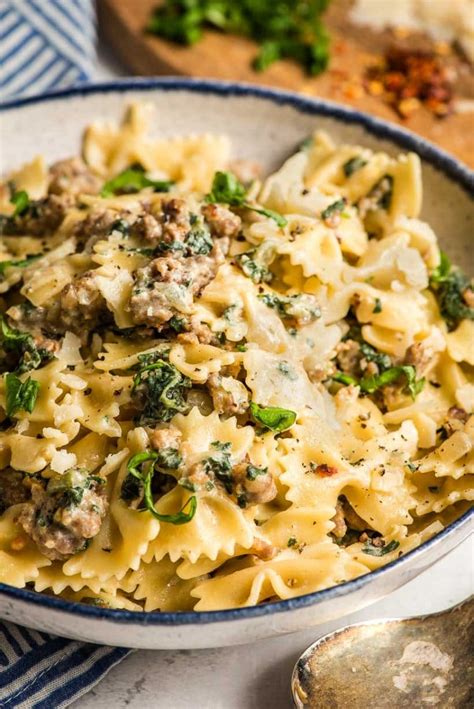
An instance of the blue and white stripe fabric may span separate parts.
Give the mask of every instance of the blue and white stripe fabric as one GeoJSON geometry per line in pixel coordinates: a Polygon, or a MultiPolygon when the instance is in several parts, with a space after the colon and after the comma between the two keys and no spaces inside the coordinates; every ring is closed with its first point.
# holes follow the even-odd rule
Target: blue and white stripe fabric
{"type": "MultiPolygon", "coordinates": [[[[41,94],[85,81],[91,77],[95,60],[95,18],[93,0],[0,0],[0,98],[23,95],[41,94]]],[[[60,709],[67,706],[91,689],[111,668],[132,651],[128,649],[105,647],[68,640],[0,621],[0,709],[60,709]]]]}
{"type": "Polygon", "coordinates": [[[39,94],[77,84],[90,78],[94,67],[96,30],[94,0],[0,0],[0,95],[2,99],[13,96],[39,94]]]}
{"type": "Polygon", "coordinates": [[[92,688],[109,670],[132,651],[124,648],[111,648],[67,640],[5,622],[0,622],[0,708],[5,709],[63,709],[92,688]]]}

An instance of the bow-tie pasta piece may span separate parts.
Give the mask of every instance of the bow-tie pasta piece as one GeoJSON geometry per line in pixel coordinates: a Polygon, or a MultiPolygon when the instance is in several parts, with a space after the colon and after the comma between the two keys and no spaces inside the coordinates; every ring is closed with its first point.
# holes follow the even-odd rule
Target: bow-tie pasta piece
{"type": "Polygon", "coordinates": [[[28,583],[35,580],[38,576],[42,567],[48,567],[52,562],[40,553],[33,541],[29,539],[17,522],[17,518],[21,512],[21,504],[11,507],[0,516],[0,582],[10,584],[17,587],[22,588],[28,583]]]}

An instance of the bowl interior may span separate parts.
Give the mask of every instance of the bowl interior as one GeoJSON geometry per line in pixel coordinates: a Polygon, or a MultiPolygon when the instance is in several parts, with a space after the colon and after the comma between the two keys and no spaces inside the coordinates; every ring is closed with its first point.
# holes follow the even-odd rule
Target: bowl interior
{"type": "MultiPolygon", "coordinates": [[[[445,250],[468,271],[471,260],[471,246],[474,223],[474,174],[459,163],[419,138],[387,123],[339,106],[271,90],[212,82],[173,80],[133,80],[68,92],[36,101],[30,99],[6,105],[2,117],[1,172],[15,167],[42,153],[48,162],[78,153],[83,129],[96,119],[119,121],[127,104],[136,101],[146,101],[156,106],[152,133],[162,137],[206,133],[226,133],[232,140],[235,157],[256,159],[269,173],[294,151],[296,145],[316,128],[328,131],[337,141],[354,143],[393,154],[409,150],[417,152],[422,159],[424,195],[422,217],[433,228],[445,250]]],[[[405,569],[418,565],[417,558],[422,555],[428,564],[448,550],[443,539],[448,535],[460,541],[469,522],[467,514],[437,537],[446,547],[443,553],[435,538],[388,566],[363,578],[302,598],[254,608],[199,614],[186,613],[178,614],[139,614],[145,627],[150,621],[170,625],[194,623],[198,614],[204,623],[248,617],[264,616],[275,611],[292,610],[331,598],[336,602],[339,597],[364,592],[369,576],[375,581],[374,594],[367,604],[391,589],[377,580],[397,569],[399,586],[411,577],[405,569]]],[[[59,599],[40,597],[25,591],[3,587],[0,592],[30,603],[68,610],[71,605],[59,599]]],[[[84,618],[120,618],[139,623],[138,614],[81,607],[80,615],[84,618]]],[[[88,639],[128,644],[125,634],[109,638],[91,630],[84,634],[88,639]]],[[[207,639],[205,645],[174,639],[169,641],[169,647],[206,646],[225,643],[207,639]]],[[[151,647],[166,646],[149,640],[137,640],[134,646],[151,647]]],[[[55,632],[76,637],[79,631],[71,625],[68,631],[62,626],[55,632]]],[[[20,620],[19,610],[12,611],[12,618],[20,620]]],[[[43,620],[38,620],[35,627],[44,627],[43,620]]]]}

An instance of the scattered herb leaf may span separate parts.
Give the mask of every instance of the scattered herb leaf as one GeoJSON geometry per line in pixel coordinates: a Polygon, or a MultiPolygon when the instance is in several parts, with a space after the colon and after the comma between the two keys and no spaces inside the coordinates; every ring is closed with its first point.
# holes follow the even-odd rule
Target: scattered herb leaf
{"type": "Polygon", "coordinates": [[[178,512],[173,514],[159,514],[155,508],[152,490],[152,483],[156,464],[159,454],[154,451],[143,451],[132,456],[127,463],[128,474],[138,480],[143,486],[143,496],[146,509],[159,521],[177,525],[185,524],[191,521],[196,513],[197,505],[197,499],[194,495],[189,498],[178,512]],[[149,465],[143,470],[142,466],[149,461],[149,465]]]}
{"type": "Polygon", "coordinates": [[[346,177],[349,177],[367,164],[366,160],[359,156],[355,156],[343,164],[343,171],[346,177]]]}
{"type": "Polygon", "coordinates": [[[288,429],[295,423],[297,414],[294,411],[278,407],[262,407],[254,402],[250,402],[250,412],[255,421],[267,428],[278,433],[288,429]]]}
{"type": "Polygon", "coordinates": [[[123,194],[136,193],[147,187],[153,187],[154,191],[159,192],[168,192],[174,183],[168,180],[154,180],[147,177],[145,173],[144,168],[140,165],[135,165],[126,169],[104,184],[101,191],[101,197],[106,198],[110,197],[116,194],[123,194]]]}
{"type": "Polygon", "coordinates": [[[343,198],[334,202],[326,207],[321,213],[321,219],[325,221],[336,215],[341,213],[344,209],[346,205],[346,200],[343,198]]]}
{"type": "Polygon", "coordinates": [[[39,382],[28,377],[23,383],[15,373],[7,373],[5,376],[6,398],[6,413],[7,417],[11,417],[18,411],[23,410],[31,414],[35,406],[40,386],[39,382]]]}
{"type": "Polygon", "coordinates": [[[11,268],[23,268],[28,266],[32,262],[40,258],[41,258],[42,254],[37,254],[28,256],[23,259],[15,260],[10,260],[0,261],[0,275],[4,274],[6,269],[11,268]]]}
{"type": "Polygon", "coordinates": [[[351,375],[340,373],[333,375],[332,379],[346,385],[356,385],[360,386],[361,391],[367,394],[373,394],[379,389],[398,380],[403,374],[406,379],[406,388],[414,400],[422,390],[425,382],[424,378],[416,380],[416,369],[411,365],[404,365],[402,366],[391,367],[381,373],[358,380],[351,375]]]}
{"type": "Polygon", "coordinates": [[[252,480],[250,481],[256,480],[258,476],[265,475],[268,473],[268,467],[261,468],[253,465],[249,463],[246,470],[246,475],[247,479],[252,480]]]}
{"type": "Polygon", "coordinates": [[[28,209],[30,203],[30,199],[28,193],[24,190],[18,191],[14,190],[11,196],[10,201],[15,207],[13,217],[20,216],[24,214],[28,209]]]}
{"type": "Polygon", "coordinates": [[[398,548],[400,544],[397,540],[393,540],[383,546],[375,546],[370,539],[365,542],[363,547],[362,552],[368,555],[379,557],[383,556],[390,553],[398,548]]]}
{"type": "Polygon", "coordinates": [[[176,413],[187,411],[187,405],[184,399],[183,390],[191,386],[190,381],[185,377],[172,365],[162,359],[163,353],[156,353],[159,357],[153,362],[149,356],[145,359],[139,356],[141,367],[134,377],[132,389],[132,394],[141,408],[141,412],[138,418],[139,425],[148,425],[159,421],[168,422],[176,413]]]}
{"type": "Polygon", "coordinates": [[[440,263],[430,275],[430,287],[436,296],[442,317],[444,318],[450,330],[455,329],[462,319],[467,319],[474,320],[474,307],[472,307],[465,301],[465,293],[470,291],[474,300],[474,291],[473,284],[463,272],[459,269],[453,268],[449,259],[445,253],[441,252],[440,263]]]}
{"type": "Polygon", "coordinates": [[[374,307],[372,312],[375,314],[382,312],[382,301],[379,299],[381,298],[376,297],[375,300],[374,307]]]}
{"type": "Polygon", "coordinates": [[[287,220],[281,215],[272,210],[250,204],[246,199],[247,191],[245,187],[232,173],[219,171],[215,173],[210,193],[206,197],[207,203],[223,203],[235,207],[244,207],[274,220],[279,227],[283,227],[287,224],[287,220]]]}

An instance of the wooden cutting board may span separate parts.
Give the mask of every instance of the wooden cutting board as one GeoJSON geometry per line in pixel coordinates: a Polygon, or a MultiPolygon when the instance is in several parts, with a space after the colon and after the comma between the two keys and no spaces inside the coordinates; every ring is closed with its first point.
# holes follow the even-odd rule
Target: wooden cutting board
{"type": "MultiPolygon", "coordinates": [[[[308,77],[296,63],[284,60],[276,63],[263,73],[252,71],[251,62],[257,51],[255,44],[245,38],[208,31],[200,42],[191,47],[184,47],[148,34],[143,31],[158,0],[98,0],[99,25],[102,36],[131,71],[140,75],[181,75],[243,81],[288,89],[346,104],[366,112],[400,124],[427,138],[474,168],[474,112],[455,113],[443,119],[437,118],[423,107],[404,121],[381,98],[370,95],[362,89],[362,80],[367,69],[395,39],[391,31],[375,32],[365,27],[353,26],[347,18],[352,0],[333,0],[325,17],[332,39],[330,68],[318,77],[308,77]]],[[[472,69],[457,54],[452,54],[447,60],[457,73],[456,94],[458,99],[474,100],[474,81],[472,69]]],[[[413,34],[397,43],[413,47],[429,47],[431,43],[425,36],[413,34]]]]}

